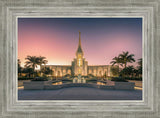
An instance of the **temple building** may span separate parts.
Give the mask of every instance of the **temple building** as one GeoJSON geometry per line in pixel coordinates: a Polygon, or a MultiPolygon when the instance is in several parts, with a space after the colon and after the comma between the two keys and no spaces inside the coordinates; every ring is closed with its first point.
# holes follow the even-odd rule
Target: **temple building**
{"type": "Polygon", "coordinates": [[[79,42],[78,47],[76,52],[76,56],[73,60],[71,64],[72,65],[45,65],[45,67],[48,67],[53,70],[52,75],[53,76],[61,77],[64,76],[68,74],[73,75],[79,75],[79,74],[83,76],[88,76],[86,75],[91,74],[98,77],[101,77],[105,75],[106,76],[112,76],[111,70],[110,72],[112,66],[110,65],[88,65],[88,63],[85,59],[84,57],[84,53],[82,49],[81,40],[81,32],[79,32],[79,42]]]}

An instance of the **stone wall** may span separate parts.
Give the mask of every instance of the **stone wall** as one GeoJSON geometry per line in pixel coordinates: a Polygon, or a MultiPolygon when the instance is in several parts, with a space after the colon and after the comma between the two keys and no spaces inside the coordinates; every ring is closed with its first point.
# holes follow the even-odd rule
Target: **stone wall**
{"type": "Polygon", "coordinates": [[[115,82],[115,89],[122,90],[134,90],[135,83],[133,82],[115,82]]]}
{"type": "Polygon", "coordinates": [[[26,82],[30,82],[32,80],[18,80],[18,87],[23,86],[23,83],[26,82]]]}
{"type": "Polygon", "coordinates": [[[29,82],[23,82],[24,88],[24,90],[43,90],[45,85],[50,85],[53,83],[50,81],[31,81],[29,82]]]}
{"type": "Polygon", "coordinates": [[[108,89],[115,90],[113,89],[122,90],[134,90],[134,88],[135,84],[131,82],[115,82],[115,86],[103,85],[99,85],[92,83],[94,84],[84,83],[72,83],[66,84],[56,85],[52,85],[52,81],[32,81],[30,82],[24,82],[24,90],[37,90],[35,89],[41,90],[46,89],[46,90],[50,89],[55,90],[53,89],[58,89],[72,87],[89,87],[103,89],[108,89]]]}

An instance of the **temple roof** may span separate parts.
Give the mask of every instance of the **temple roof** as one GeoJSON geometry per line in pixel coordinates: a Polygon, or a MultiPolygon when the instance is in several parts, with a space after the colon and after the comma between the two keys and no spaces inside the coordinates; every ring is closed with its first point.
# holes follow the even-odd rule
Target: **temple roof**
{"type": "Polygon", "coordinates": [[[83,53],[81,45],[81,32],[79,30],[79,42],[78,46],[77,53],[83,53]]]}

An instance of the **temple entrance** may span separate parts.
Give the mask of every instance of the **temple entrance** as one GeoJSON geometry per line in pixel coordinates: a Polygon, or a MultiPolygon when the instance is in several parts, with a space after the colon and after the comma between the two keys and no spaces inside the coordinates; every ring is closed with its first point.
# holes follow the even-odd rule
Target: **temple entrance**
{"type": "Polygon", "coordinates": [[[77,78],[76,76],[73,80],[73,83],[86,83],[86,81],[84,77],[83,76],[82,78],[80,73],[77,78]]]}

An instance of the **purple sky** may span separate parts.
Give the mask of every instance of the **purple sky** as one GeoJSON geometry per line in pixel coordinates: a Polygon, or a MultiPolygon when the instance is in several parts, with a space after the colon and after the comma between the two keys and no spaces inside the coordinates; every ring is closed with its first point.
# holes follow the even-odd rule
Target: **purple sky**
{"type": "Polygon", "coordinates": [[[82,48],[84,52],[84,57],[88,62],[89,65],[109,65],[113,57],[117,56],[124,51],[129,51],[129,53],[135,54],[135,60],[142,58],[142,18],[18,18],[18,57],[21,61],[23,66],[27,55],[36,56],[45,56],[48,60],[48,64],[59,65],[71,65],[71,61],[75,58],[75,54],[78,46],[78,41],[79,35],[78,31],[81,31],[82,48]]]}

